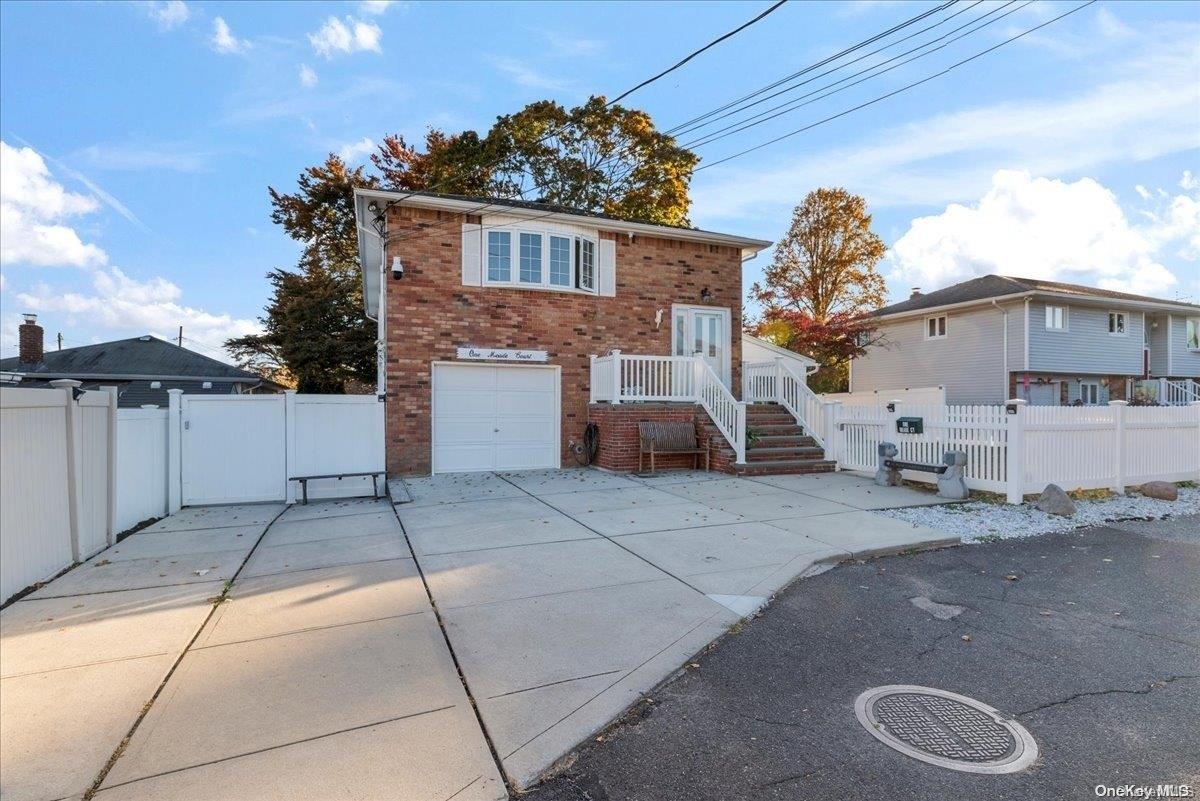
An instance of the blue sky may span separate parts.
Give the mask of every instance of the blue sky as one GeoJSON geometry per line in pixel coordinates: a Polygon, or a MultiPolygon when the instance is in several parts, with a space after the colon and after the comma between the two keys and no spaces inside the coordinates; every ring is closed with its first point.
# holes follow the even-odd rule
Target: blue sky
{"type": "MultiPolygon", "coordinates": [[[[267,295],[266,270],[294,265],[299,247],[270,223],[267,186],[290,190],[299,171],[335,150],[359,161],[387,133],[419,138],[427,126],[485,131],[495,117],[547,96],[572,105],[595,93],[613,96],[767,7],[765,3],[38,3],[0,3],[0,175],[3,179],[0,350],[12,355],[19,312],[38,311],[49,341],[61,331],[68,346],[145,333],[171,335],[181,323],[189,345],[211,354],[225,337],[254,329],[267,295]]],[[[1197,300],[1200,292],[1200,3],[1100,2],[911,91],[695,175],[692,222],[702,227],[777,240],[802,195],[819,185],[841,185],[866,197],[890,253],[882,266],[894,299],[987,272],[1040,276],[1197,300]]],[[[667,129],[933,7],[933,2],[792,3],[629,99],[667,129]]],[[[958,10],[957,20],[816,83],[804,91],[869,66],[989,11],[1012,14],[928,57],[697,151],[710,163],[908,84],[1080,5],[965,0],[915,29],[958,10]]],[[[768,253],[746,267],[747,288],[770,258],[768,253]]]]}

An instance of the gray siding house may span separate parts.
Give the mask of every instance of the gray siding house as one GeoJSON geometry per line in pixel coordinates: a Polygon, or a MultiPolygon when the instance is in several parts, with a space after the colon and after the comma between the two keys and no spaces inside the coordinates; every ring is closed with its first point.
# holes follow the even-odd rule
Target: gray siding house
{"type": "Polygon", "coordinates": [[[925,294],[916,289],[910,298],[874,312],[882,339],[851,364],[850,388],[853,392],[944,385],[949,404],[992,404],[1016,397],[1043,405],[1107,403],[1111,399],[1158,398],[1165,378],[1174,401],[1197,391],[1200,366],[1200,305],[1122,293],[1078,285],[994,275],[988,275],[925,294]]]}

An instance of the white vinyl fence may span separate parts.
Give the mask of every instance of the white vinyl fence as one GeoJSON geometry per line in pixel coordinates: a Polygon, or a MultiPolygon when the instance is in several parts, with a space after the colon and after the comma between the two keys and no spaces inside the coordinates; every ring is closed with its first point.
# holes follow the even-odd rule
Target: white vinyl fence
{"type": "MultiPolygon", "coordinates": [[[[164,516],[191,502],[230,503],[245,501],[248,485],[257,499],[293,502],[298,495],[294,476],[326,475],[384,470],[384,405],[373,396],[277,395],[188,396],[170,389],[170,408],[117,409],[116,388],[73,394],[80,383],[66,380],[53,389],[0,388],[0,602],[111,545],[119,533],[147,519],[164,516]],[[197,501],[185,492],[184,475],[195,478],[204,497],[197,501]],[[264,483],[261,465],[277,466],[277,477],[264,483]],[[216,423],[205,437],[203,424],[216,423]]],[[[309,498],[360,496],[372,493],[371,478],[321,479],[309,483],[309,498]]]]}
{"type": "MultiPolygon", "coordinates": [[[[1026,494],[1040,493],[1048,483],[1057,484],[1068,490],[1107,488],[1122,492],[1128,487],[1154,480],[1176,481],[1200,480],[1200,405],[1135,407],[1116,400],[1105,406],[1061,407],[1028,406],[1022,399],[1000,406],[956,406],[891,403],[886,406],[850,406],[837,409],[833,454],[842,469],[874,472],[877,467],[877,446],[884,441],[897,445],[899,461],[939,464],[946,450],[961,450],[967,454],[966,481],[969,488],[1003,493],[1015,504],[1026,494]],[[922,433],[903,434],[896,432],[899,417],[921,418],[922,433]]],[[[906,479],[933,482],[936,475],[917,471],[903,471],[906,479]]]]}

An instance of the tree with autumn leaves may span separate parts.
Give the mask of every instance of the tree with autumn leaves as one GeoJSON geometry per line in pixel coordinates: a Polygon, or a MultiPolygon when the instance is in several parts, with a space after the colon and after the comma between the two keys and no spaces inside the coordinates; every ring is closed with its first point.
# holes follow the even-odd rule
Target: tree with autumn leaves
{"type": "Polygon", "coordinates": [[[273,221],[304,246],[297,269],[276,269],[267,274],[273,291],[262,319],[264,333],[231,339],[224,344],[241,364],[276,379],[291,377],[301,392],[338,392],[375,382],[375,325],[366,318],[362,301],[352,192],[355,186],[531,200],[662,225],[688,225],[689,186],[698,158],[655,127],[648,114],[594,97],[570,110],[553,101],[538,101],[511,115],[500,116],[485,136],[469,130],[454,135],[433,129],[426,134],[422,149],[398,135],[387,136],[371,159],[378,176],[349,166],[335,154],[300,175],[295,193],[270,190],[273,221]]]}
{"type": "Polygon", "coordinates": [[[875,269],[887,250],[883,242],[871,229],[871,218],[864,199],[841,188],[820,188],[810,192],[795,209],[789,229],[776,246],[773,263],[766,269],[763,282],[751,286],[751,296],[764,306],[762,315],[751,332],[776,344],[815,359],[821,367],[809,380],[809,385],[817,392],[834,392],[848,389],[848,362],[880,339],[868,313],[885,304],[887,284],[875,269]]]}

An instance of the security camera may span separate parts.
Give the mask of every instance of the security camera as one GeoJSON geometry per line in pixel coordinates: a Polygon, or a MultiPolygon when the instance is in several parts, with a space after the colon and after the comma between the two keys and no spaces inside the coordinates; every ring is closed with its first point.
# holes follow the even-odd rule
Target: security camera
{"type": "Polygon", "coordinates": [[[392,275],[395,280],[399,280],[403,278],[404,272],[404,267],[400,257],[397,256],[392,259],[392,275]]]}

